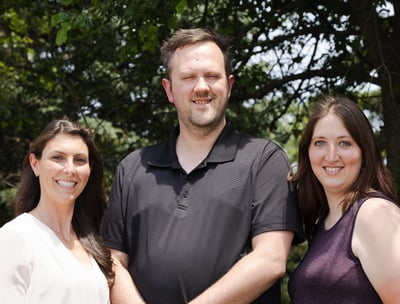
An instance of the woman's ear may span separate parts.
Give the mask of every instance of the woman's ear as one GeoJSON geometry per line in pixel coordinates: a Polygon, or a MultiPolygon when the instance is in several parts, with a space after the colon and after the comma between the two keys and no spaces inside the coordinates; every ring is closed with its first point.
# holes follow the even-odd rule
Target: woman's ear
{"type": "Polygon", "coordinates": [[[35,155],[33,154],[35,153],[30,153],[29,155],[29,159],[30,165],[36,177],[40,176],[39,175],[40,169],[39,171],[38,161],[35,155]]]}

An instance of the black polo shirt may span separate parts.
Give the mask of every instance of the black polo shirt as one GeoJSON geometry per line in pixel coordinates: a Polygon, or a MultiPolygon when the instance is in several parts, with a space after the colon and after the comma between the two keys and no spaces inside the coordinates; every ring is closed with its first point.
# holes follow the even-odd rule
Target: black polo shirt
{"type": "MultiPolygon", "coordinates": [[[[166,142],[132,152],[118,166],[111,193],[109,206],[105,213],[101,233],[107,245],[112,248],[125,252],[130,256],[128,269],[146,302],[150,304],[174,304],[187,303],[224,275],[248,251],[251,238],[262,232],[277,230],[291,230],[300,233],[297,209],[287,181],[289,167],[286,155],[278,146],[268,140],[240,135],[229,121],[206,159],[190,174],[186,174],[179,164],[175,150],[178,128],[174,129],[166,142]]],[[[280,288],[278,282],[256,303],[280,303],[280,288]]]]}

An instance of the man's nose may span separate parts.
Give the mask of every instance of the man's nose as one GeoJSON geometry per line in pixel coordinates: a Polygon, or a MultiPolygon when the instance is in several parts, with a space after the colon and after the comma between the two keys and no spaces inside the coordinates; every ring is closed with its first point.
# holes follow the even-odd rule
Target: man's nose
{"type": "Polygon", "coordinates": [[[195,85],[195,91],[209,90],[209,85],[205,78],[203,77],[199,77],[198,80],[195,85]]]}

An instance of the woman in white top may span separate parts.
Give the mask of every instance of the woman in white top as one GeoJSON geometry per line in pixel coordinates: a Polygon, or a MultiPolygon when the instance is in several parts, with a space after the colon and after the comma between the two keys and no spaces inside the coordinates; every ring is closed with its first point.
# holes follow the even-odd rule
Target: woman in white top
{"type": "Polygon", "coordinates": [[[50,123],[32,144],[24,160],[21,181],[15,199],[16,218],[5,224],[0,230],[0,302],[16,304],[21,303],[36,304],[59,303],[84,304],[94,303],[98,304],[109,303],[109,286],[113,283],[114,277],[110,253],[103,244],[97,233],[106,203],[103,185],[103,161],[89,131],[65,120],[58,120],[50,123]]]}

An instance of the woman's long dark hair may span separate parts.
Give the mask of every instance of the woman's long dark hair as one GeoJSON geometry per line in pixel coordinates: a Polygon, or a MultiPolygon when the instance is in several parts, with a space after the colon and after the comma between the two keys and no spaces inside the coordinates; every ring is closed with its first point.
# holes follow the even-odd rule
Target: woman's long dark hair
{"type": "Polygon", "coordinates": [[[24,159],[20,183],[14,201],[15,211],[16,215],[33,210],[38,204],[41,192],[40,187],[39,180],[35,175],[30,165],[29,156],[32,152],[37,159],[41,159],[42,153],[48,142],[52,140],[58,134],[81,137],[87,146],[89,153],[89,163],[91,171],[87,184],[85,188],[75,202],[74,212],[72,220],[72,225],[76,234],[85,250],[93,256],[107,279],[110,286],[113,282],[114,278],[114,273],[112,269],[112,264],[111,253],[105,246],[99,235],[99,230],[100,224],[106,204],[106,198],[103,185],[103,161],[100,153],[94,141],[90,131],[79,126],[67,120],[55,120],[46,126],[37,139],[32,142],[29,150],[24,159]]]}
{"type": "Polygon", "coordinates": [[[312,170],[309,158],[309,150],[315,126],[320,119],[324,117],[329,113],[336,115],[343,123],[345,127],[362,151],[362,168],[358,177],[350,187],[342,203],[342,210],[345,211],[358,197],[367,197],[370,189],[374,189],[383,193],[390,198],[395,201],[396,197],[393,180],[385,167],[370,124],[368,120],[356,103],[346,98],[326,96],[316,104],[316,106],[310,117],[299,144],[298,155],[298,170],[292,181],[297,182],[298,188],[298,200],[300,209],[303,215],[306,238],[311,240],[315,232],[316,226],[319,221],[325,219],[329,210],[326,196],[323,187],[315,176],[312,170]]]}

